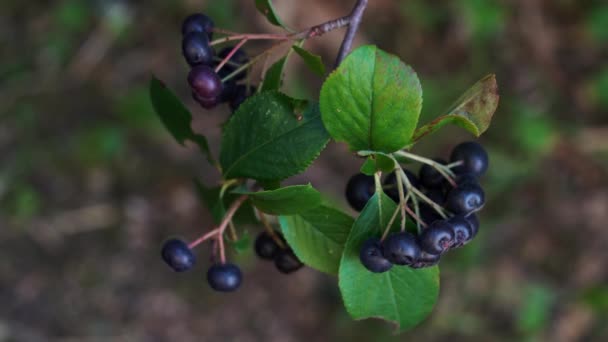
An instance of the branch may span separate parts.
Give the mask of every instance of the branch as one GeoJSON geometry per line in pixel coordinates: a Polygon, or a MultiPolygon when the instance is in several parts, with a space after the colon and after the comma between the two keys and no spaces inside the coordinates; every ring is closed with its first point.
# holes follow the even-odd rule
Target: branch
{"type": "Polygon", "coordinates": [[[342,43],[335,63],[335,68],[337,68],[342,61],[351,50],[353,41],[361,21],[364,12],[368,3],[368,0],[357,0],[357,2],[351,13],[348,17],[350,18],[350,22],[349,26],[342,43]]]}

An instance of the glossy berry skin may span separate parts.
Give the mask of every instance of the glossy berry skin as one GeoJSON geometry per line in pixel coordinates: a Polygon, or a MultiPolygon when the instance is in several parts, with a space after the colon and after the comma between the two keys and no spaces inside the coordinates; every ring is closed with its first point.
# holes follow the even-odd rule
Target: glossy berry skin
{"type": "Polygon", "coordinates": [[[194,266],[196,262],[196,258],[192,251],[184,241],[177,239],[171,239],[164,242],[162,247],[161,254],[162,258],[174,271],[178,272],[182,272],[186,271],[190,269],[194,266]]]}
{"type": "Polygon", "coordinates": [[[198,32],[191,32],[184,37],[182,41],[182,54],[190,66],[203,65],[211,65],[213,61],[214,52],[212,48],[209,44],[208,38],[206,34],[198,32]]]}
{"type": "MultiPolygon", "coordinates": [[[[392,171],[385,179],[383,183],[385,188],[384,192],[394,201],[399,204],[399,192],[397,186],[397,181],[396,174],[392,171]]],[[[411,171],[404,169],[406,176],[413,187],[418,188],[420,187],[420,183],[418,179],[411,171]]],[[[403,185],[404,195],[407,194],[407,191],[405,183],[403,185]]]]}
{"type": "Polygon", "coordinates": [[[469,141],[471,142],[464,142],[456,146],[452,151],[450,161],[451,162],[463,161],[463,165],[454,168],[454,172],[459,174],[466,173],[471,173],[479,177],[485,173],[489,165],[489,158],[487,153],[483,147],[477,142],[469,141]]]}
{"type": "MultiPolygon", "coordinates": [[[[420,169],[419,174],[419,178],[421,185],[428,189],[440,189],[444,183],[445,179],[437,170],[437,169],[428,164],[424,164],[420,169]]],[[[442,159],[436,158],[435,161],[445,166],[448,163],[442,159]]]]}
{"type": "Polygon", "coordinates": [[[448,193],[446,200],[446,208],[454,214],[468,214],[479,210],[485,205],[485,193],[479,184],[475,183],[464,183],[466,184],[459,185],[448,193]]]}
{"type": "Polygon", "coordinates": [[[226,263],[224,264],[215,264],[210,267],[207,272],[207,278],[208,282],[212,289],[216,291],[223,292],[230,292],[234,291],[238,289],[242,282],[242,275],[241,271],[239,267],[231,263],[226,263]]]}
{"type": "Polygon", "coordinates": [[[281,273],[288,274],[296,271],[303,267],[302,263],[293,252],[291,249],[280,249],[277,253],[274,259],[275,266],[281,273]]]}
{"type": "MultiPolygon", "coordinates": [[[[239,65],[243,65],[250,61],[247,55],[242,49],[238,49],[232,56],[229,60],[231,62],[239,65]]],[[[223,78],[229,75],[237,69],[238,67],[227,62],[218,72],[221,78],[223,78]]],[[[218,55],[222,60],[231,52],[234,46],[229,46],[219,51],[218,55]]],[[[241,71],[237,75],[231,79],[236,81],[244,79],[246,75],[246,71],[241,71]]]]}
{"type": "Polygon", "coordinates": [[[374,195],[375,189],[374,177],[359,173],[351,177],[348,182],[346,188],[346,198],[351,207],[357,211],[361,211],[365,206],[369,199],[374,195]]]}
{"type": "Polygon", "coordinates": [[[452,248],[458,248],[463,246],[472,240],[473,236],[473,228],[471,223],[462,215],[456,215],[448,220],[454,234],[454,243],[452,248]]]}
{"type": "Polygon", "coordinates": [[[448,250],[454,243],[454,233],[449,223],[443,220],[439,220],[434,222],[422,231],[418,238],[421,249],[427,253],[436,255],[441,254],[448,250]]]}
{"type": "Polygon", "coordinates": [[[480,224],[477,215],[473,213],[470,214],[465,217],[465,218],[469,223],[471,227],[472,231],[472,234],[471,239],[475,237],[477,234],[479,230],[480,224]]]}
{"type": "Polygon", "coordinates": [[[223,88],[221,80],[211,67],[200,65],[192,68],[188,75],[188,82],[193,90],[200,98],[207,99],[219,99],[223,88]]]}
{"type": "Polygon", "coordinates": [[[214,27],[213,21],[207,16],[200,13],[189,15],[183,22],[181,31],[183,36],[193,32],[205,33],[210,41],[212,38],[212,31],[214,27]]]}
{"type": "Polygon", "coordinates": [[[254,248],[257,255],[261,258],[267,260],[273,260],[277,254],[279,252],[280,248],[268,232],[264,231],[258,235],[255,241],[254,248]]]}
{"type": "Polygon", "coordinates": [[[215,107],[219,104],[221,98],[204,98],[200,97],[197,93],[193,91],[192,94],[193,99],[202,107],[206,109],[211,109],[215,107]]]}
{"type": "Polygon", "coordinates": [[[422,251],[420,254],[418,261],[411,265],[409,266],[412,268],[416,268],[414,269],[429,267],[433,266],[439,263],[441,256],[440,254],[430,254],[426,252],[422,251]]]}
{"type": "Polygon", "coordinates": [[[382,273],[387,271],[394,265],[383,256],[382,245],[378,238],[370,238],[365,241],[360,250],[360,260],[364,267],[370,271],[374,273],[382,273]]]}
{"type": "Polygon", "coordinates": [[[411,265],[417,262],[421,251],[414,235],[408,232],[390,234],[382,244],[384,257],[394,264],[401,265],[411,265]]]}

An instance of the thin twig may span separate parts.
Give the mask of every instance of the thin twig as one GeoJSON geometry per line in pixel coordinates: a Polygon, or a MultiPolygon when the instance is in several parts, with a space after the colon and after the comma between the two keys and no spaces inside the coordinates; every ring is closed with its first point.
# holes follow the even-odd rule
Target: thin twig
{"type": "Polygon", "coordinates": [[[350,15],[349,14],[350,21],[349,26],[341,45],[335,64],[336,69],[342,61],[350,51],[357,31],[368,3],[368,0],[357,0],[357,1],[350,15]]]}

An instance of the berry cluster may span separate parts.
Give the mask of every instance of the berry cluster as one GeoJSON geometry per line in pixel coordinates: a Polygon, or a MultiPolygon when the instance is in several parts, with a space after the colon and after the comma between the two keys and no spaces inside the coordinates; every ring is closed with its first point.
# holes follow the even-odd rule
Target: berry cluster
{"type": "MultiPolygon", "coordinates": [[[[466,142],[458,145],[451,151],[450,164],[439,158],[422,166],[418,176],[407,170],[403,170],[409,184],[403,184],[402,196],[411,192],[407,198],[416,196],[424,201],[419,203],[412,201],[401,203],[396,173],[388,174],[383,183],[384,192],[396,202],[404,205],[410,217],[414,218],[420,227],[418,236],[406,231],[389,234],[382,239],[370,238],[360,248],[360,260],[367,269],[373,272],[384,272],[389,270],[393,264],[409,266],[413,268],[429,267],[437,264],[441,256],[450,249],[462,247],[475,237],[479,229],[479,222],[475,213],[481,209],[485,203],[485,194],[477,179],[487,171],[489,162],[488,155],[482,146],[475,142],[466,142]],[[450,169],[456,178],[446,177],[438,165],[450,169]]],[[[361,211],[375,192],[375,184],[374,177],[356,173],[349,181],[346,190],[346,198],[354,210],[361,211]]]]}
{"type": "Polygon", "coordinates": [[[255,252],[261,259],[274,261],[275,266],[281,273],[288,274],[296,271],[302,267],[302,263],[293,252],[279,232],[274,231],[272,235],[265,231],[258,235],[255,242],[255,252]]]}
{"type": "Polygon", "coordinates": [[[192,96],[203,108],[210,109],[221,103],[228,103],[234,112],[246,98],[255,91],[255,87],[247,87],[246,85],[237,83],[245,78],[246,70],[241,71],[223,82],[221,81],[235,72],[240,67],[248,63],[249,59],[246,53],[239,48],[235,50],[236,46],[227,46],[216,55],[211,43],[214,27],[213,21],[207,16],[203,14],[192,14],[185,19],[182,25],[182,53],[185,59],[191,67],[188,77],[189,84],[192,89],[192,96]]]}

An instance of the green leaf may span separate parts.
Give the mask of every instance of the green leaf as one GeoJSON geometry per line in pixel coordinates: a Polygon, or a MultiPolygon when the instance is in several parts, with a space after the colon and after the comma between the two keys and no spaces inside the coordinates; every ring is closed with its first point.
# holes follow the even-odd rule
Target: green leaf
{"type": "Polygon", "coordinates": [[[422,104],[422,89],[417,76],[413,69],[405,64],[396,57],[373,46],[363,46],[354,50],[326,80],[320,93],[320,106],[324,125],[335,140],[346,142],[352,151],[367,150],[390,153],[401,149],[410,143],[415,128],[417,124],[422,104]]]}
{"type": "Polygon", "coordinates": [[[320,76],[325,76],[325,67],[320,56],[312,53],[296,45],[292,46],[292,48],[304,61],[308,68],[320,76]]]}
{"type": "Polygon", "coordinates": [[[272,215],[294,215],[308,210],[321,205],[321,194],[309,184],[307,185],[298,185],[285,187],[274,190],[254,192],[236,192],[240,194],[247,194],[253,205],[262,212],[272,215]]]}
{"type": "Polygon", "coordinates": [[[364,174],[369,176],[373,176],[377,170],[376,167],[376,162],[373,158],[372,156],[369,156],[361,167],[360,172],[364,174]]]}
{"type": "Polygon", "coordinates": [[[285,28],[287,27],[277,14],[275,10],[271,0],[255,0],[256,7],[259,12],[263,14],[271,24],[285,28]]]}
{"type": "Polygon", "coordinates": [[[154,108],[161,121],[179,144],[184,145],[187,140],[194,142],[206,156],[211,165],[216,163],[212,156],[206,139],[204,136],[194,132],[191,127],[192,116],[188,110],[171,90],[167,88],[165,84],[157,78],[153,77],[150,83],[150,97],[154,108]]]}
{"type": "MultiPolygon", "coordinates": [[[[219,224],[225,216],[226,208],[240,195],[233,193],[226,193],[221,201],[219,197],[220,195],[221,187],[215,187],[211,188],[207,187],[197,180],[194,180],[196,189],[200,199],[207,207],[212,217],[215,224],[219,224]]],[[[246,201],[241,206],[234,215],[233,222],[237,224],[257,224],[258,222],[252,207],[251,203],[246,201]]]]}
{"type": "Polygon", "coordinates": [[[384,172],[386,173],[394,171],[395,163],[391,158],[386,155],[378,153],[378,154],[370,155],[361,167],[360,169],[361,173],[372,176],[378,171],[384,172]]]}
{"type": "Polygon", "coordinates": [[[221,146],[220,160],[223,170],[225,179],[238,178],[250,178],[258,180],[280,180],[302,172],[312,163],[324,148],[329,140],[329,136],[321,121],[318,105],[296,100],[278,92],[262,92],[253,96],[243,103],[225,126],[221,146]]]}
{"type": "Polygon", "coordinates": [[[248,233],[246,232],[238,239],[239,240],[233,241],[228,240],[228,242],[235,250],[238,254],[243,254],[248,251],[250,244],[251,246],[251,239],[248,233]]]}
{"type": "Polygon", "coordinates": [[[443,126],[449,123],[455,124],[465,129],[477,137],[486,131],[490,125],[494,113],[497,107],[499,100],[498,89],[494,73],[486,76],[466,91],[452,106],[447,112],[448,113],[417,129],[414,135],[414,142],[429,134],[434,132],[443,126]]]}
{"type": "Polygon", "coordinates": [[[373,236],[379,236],[381,229],[386,225],[397,205],[385,195],[377,193],[370,199],[353,226],[345,246],[339,270],[339,285],[346,309],[353,318],[360,319],[375,317],[384,319],[396,323],[398,331],[404,331],[416,325],[429,315],[437,299],[439,288],[439,274],[438,267],[434,267],[422,269],[413,269],[408,267],[394,266],[386,273],[373,273],[367,270],[361,263],[359,259],[360,248],[364,241],[373,236]]]}
{"type": "Polygon", "coordinates": [[[315,208],[294,216],[280,216],[279,221],[283,234],[288,243],[300,260],[309,266],[320,271],[331,274],[337,274],[343,249],[345,243],[353,223],[353,218],[337,209],[324,204],[315,208]]]}
{"type": "Polygon", "coordinates": [[[286,63],[288,57],[286,56],[276,62],[266,71],[261,87],[261,91],[265,91],[278,90],[281,88],[283,75],[283,70],[286,63]]]}

